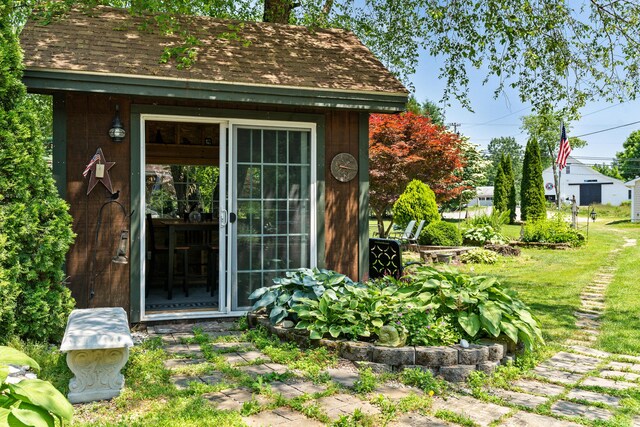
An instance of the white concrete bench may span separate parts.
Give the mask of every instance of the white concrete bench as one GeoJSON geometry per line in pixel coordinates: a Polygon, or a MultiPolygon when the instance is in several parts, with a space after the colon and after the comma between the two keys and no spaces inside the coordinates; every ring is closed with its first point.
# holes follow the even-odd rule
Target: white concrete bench
{"type": "Polygon", "coordinates": [[[126,312],[120,307],[110,308],[76,309],[72,311],[67,324],[60,351],[67,354],[67,364],[76,377],[70,379],[68,399],[72,403],[77,403],[108,399],[119,395],[124,385],[124,378],[120,371],[127,362],[129,354],[129,347],[133,346],[126,312]]]}

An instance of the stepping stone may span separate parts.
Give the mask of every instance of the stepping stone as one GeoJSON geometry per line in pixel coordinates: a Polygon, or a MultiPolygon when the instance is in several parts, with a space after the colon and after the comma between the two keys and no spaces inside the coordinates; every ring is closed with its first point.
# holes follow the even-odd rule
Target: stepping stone
{"type": "Polygon", "coordinates": [[[388,425],[391,427],[422,427],[426,426],[433,427],[448,427],[454,425],[449,423],[431,416],[423,415],[416,413],[407,413],[402,416],[397,420],[388,425]]]}
{"type": "Polygon", "coordinates": [[[546,402],[548,398],[525,393],[508,390],[498,389],[491,389],[489,393],[504,400],[507,403],[527,407],[532,409],[546,402]]]}
{"type": "Polygon", "coordinates": [[[318,393],[322,393],[326,391],[326,387],[321,386],[315,384],[311,382],[302,382],[296,383],[289,384],[293,387],[300,391],[301,393],[311,395],[318,393]]]}
{"type": "Polygon", "coordinates": [[[573,373],[562,371],[555,369],[551,369],[541,366],[537,366],[533,371],[533,373],[550,381],[559,383],[564,384],[573,384],[582,379],[582,375],[580,374],[573,373]]]}
{"type": "Polygon", "coordinates": [[[594,377],[589,377],[580,384],[583,386],[595,386],[613,389],[618,390],[623,390],[631,388],[638,387],[638,384],[622,381],[617,381],[610,379],[594,377]]]}
{"type": "Polygon", "coordinates": [[[181,368],[186,366],[195,365],[206,362],[206,360],[202,359],[169,359],[164,361],[164,367],[168,369],[173,370],[181,368]]]}
{"type": "Polygon", "coordinates": [[[364,414],[374,416],[380,414],[380,410],[368,402],[359,399],[353,396],[346,394],[335,394],[337,395],[328,396],[317,400],[317,404],[324,410],[329,418],[333,420],[337,419],[344,415],[352,415],[357,408],[364,414]]]}
{"type": "Polygon", "coordinates": [[[243,417],[243,422],[247,425],[251,427],[276,426],[284,426],[301,425],[315,427],[320,427],[324,425],[316,420],[308,418],[300,413],[287,408],[279,408],[271,411],[266,411],[247,417],[243,417]]]}
{"type": "Polygon", "coordinates": [[[215,331],[213,332],[204,332],[204,335],[206,335],[210,338],[215,340],[221,337],[234,336],[238,336],[238,338],[241,334],[241,332],[235,331],[215,331]]]}
{"type": "Polygon", "coordinates": [[[605,409],[599,408],[561,400],[553,404],[551,408],[552,413],[559,415],[573,417],[584,417],[593,420],[607,420],[612,417],[612,413],[605,409]]]}
{"type": "Polygon", "coordinates": [[[501,426],[504,427],[538,427],[542,426],[547,427],[582,427],[582,425],[576,423],[563,420],[559,420],[551,417],[525,412],[518,412],[506,420],[501,426]]]}
{"type": "Polygon", "coordinates": [[[215,405],[220,410],[234,410],[239,411],[242,407],[244,403],[253,400],[257,401],[261,406],[270,402],[270,400],[264,396],[257,394],[252,394],[249,390],[240,388],[242,389],[234,389],[221,392],[203,394],[202,397],[215,405]]]}
{"type": "Polygon", "coordinates": [[[481,426],[488,426],[496,420],[509,413],[512,409],[491,403],[485,403],[471,397],[465,396],[452,396],[445,400],[438,398],[434,400],[432,407],[434,411],[441,410],[451,411],[470,419],[481,426]]]}
{"type": "Polygon", "coordinates": [[[180,375],[181,376],[171,376],[170,380],[176,387],[179,390],[184,390],[188,388],[191,383],[202,383],[199,377],[188,376],[184,376],[180,375]]]}
{"type": "Polygon", "coordinates": [[[522,379],[513,383],[513,386],[520,388],[526,392],[540,395],[548,397],[558,395],[564,392],[565,388],[562,386],[532,380],[522,379]]]}
{"type": "Polygon", "coordinates": [[[273,393],[282,395],[285,399],[293,399],[305,393],[296,388],[291,385],[279,381],[275,381],[270,384],[270,388],[273,393]]]}
{"type": "Polygon", "coordinates": [[[590,356],[600,358],[606,358],[611,356],[611,353],[606,352],[598,350],[591,348],[575,345],[568,347],[572,350],[578,353],[584,354],[590,356]]]}
{"type": "Polygon", "coordinates": [[[252,343],[248,342],[221,342],[219,343],[212,343],[211,346],[212,350],[220,352],[229,352],[232,350],[235,352],[239,352],[251,350],[256,350],[252,343]]]}
{"type": "Polygon", "coordinates": [[[591,403],[602,403],[613,406],[619,406],[620,398],[600,393],[584,390],[577,389],[573,389],[568,393],[567,398],[569,399],[582,400],[587,401],[591,403]]]}
{"type": "Polygon", "coordinates": [[[247,362],[254,362],[258,360],[261,360],[265,362],[270,362],[270,358],[264,354],[258,351],[248,351],[244,352],[238,352],[239,355],[247,362]]]}
{"type": "Polygon", "coordinates": [[[240,366],[236,368],[253,377],[260,375],[267,375],[275,372],[269,367],[263,364],[258,365],[250,365],[240,366]]]}
{"type": "Polygon", "coordinates": [[[591,293],[585,292],[580,295],[581,300],[582,299],[593,300],[600,301],[604,302],[604,295],[599,293],[591,293]]]}
{"type": "Polygon", "coordinates": [[[377,387],[371,394],[371,396],[375,396],[382,395],[392,401],[397,401],[402,399],[413,394],[416,395],[421,395],[425,394],[421,390],[408,387],[394,387],[390,385],[384,385],[377,387]]]}
{"type": "Polygon", "coordinates": [[[348,388],[352,388],[357,380],[359,379],[359,373],[347,370],[330,368],[327,371],[332,380],[336,382],[342,386],[348,388]]]}
{"type": "Polygon", "coordinates": [[[217,373],[213,373],[206,375],[204,375],[199,377],[202,382],[208,385],[214,385],[224,381],[224,376],[225,375],[220,372],[215,372],[217,373]]]}
{"type": "Polygon", "coordinates": [[[618,371],[610,370],[604,370],[600,372],[600,376],[606,378],[612,379],[617,378],[621,378],[628,381],[636,381],[640,379],[640,375],[638,374],[627,372],[618,371]]]}
{"type": "Polygon", "coordinates": [[[186,354],[190,353],[189,347],[185,344],[169,344],[171,345],[164,346],[164,349],[167,353],[172,354],[186,354]]]}
{"type": "Polygon", "coordinates": [[[586,328],[591,329],[599,329],[599,322],[591,321],[593,320],[584,319],[580,319],[575,322],[577,328],[584,329],[586,328]]]}
{"type": "Polygon", "coordinates": [[[576,336],[576,339],[571,339],[566,341],[565,344],[568,345],[573,346],[575,345],[584,347],[592,344],[592,341],[583,340],[585,341],[583,341],[579,340],[576,336]]]}
{"type": "Polygon", "coordinates": [[[586,373],[594,369],[601,361],[600,359],[573,353],[563,352],[559,352],[539,366],[551,369],[560,369],[578,373],[586,373]]]}
{"type": "Polygon", "coordinates": [[[640,373],[640,364],[633,364],[631,363],[621,362],[611,361],[607,367],[609,369],[624,371],[640,373]]]}
{"type": "Polygon", "coordinates": [[[580,318],[591,320],[596,320],[600,318],[601,316],[600,314],[596,314],[578,311],[579,312],[575,312],[574,315],[575,317],[580,318]]]}
{"type": "Polygon", "coordinates": [[[271,369],[274,372],[278,374],[283,374],[287,372],[288,372],[288,367],[284,365],[276,363],[264,363],[264,365],[271,369]]]}

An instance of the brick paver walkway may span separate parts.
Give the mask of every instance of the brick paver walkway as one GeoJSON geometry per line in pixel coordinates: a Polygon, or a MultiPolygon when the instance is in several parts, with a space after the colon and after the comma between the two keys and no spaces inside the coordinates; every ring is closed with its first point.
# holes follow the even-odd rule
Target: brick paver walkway
{"type": "MultiPolygon", "coordinates": [[[[382,384],[371,393],[365,395],[354,393],[353,388],[358,376],[357,369],[343,361],[338,368],[329,369],[326,373],[332,380],[330,384],[316,384],[290,371],[287,366],[274,363],[249,342],[215,343],[211,346],[230,366],[254,378],[267,378],[286,373],[285,377],[269,380],[268,393],[241,387],[232,387],[202,396],[219,409],[240,411],[248,405],[259,405],[260,410],[242,418],[247,426],[317,426],[326,425],[357,412],[373,418],[373,425],[406,426],[452,426],[461,425],[520,427],[524,426],[569,427],[594,422],[611,420],[622,404],[617,391],[640,387],[640,357],[615,355],[591,348],[599,329],[600,316],[604,309],[604,292],[614,276],[611,267],[603,267],[595,276],[593,284],[585,289],[581,296],[582,306],[575,314],[581,332],[561,351],[535,368],[528,377],[513,382],[508,389],[497,388],[484,390],[489,398],[475,399],[464,386],[459,391],[444,397],[434,396],[430,408],[420,411],[397,412],[393,417],[384,419],[383,405],[394,405],[412,395],[426,397],[422,391],[395,383],[382,384]],[[385,396],[382,403],[379,396],[385,396]]],[[[166,351],[172,356],[165,364],[172,372],[172,380],[177,388],[191,387],[193,383],[214,385],[223,384],[229,379],[223,373],[210,369],[192,370],[207,364],[200,346],[192,343],[191,326],[166,325],[149,328],[150,334],[161,336],[166,351]]],[[[230,322],[210,322],[197,325],[212,338],[229,335],[240,335],[230,322]]],[[[631,426],[640,426],[640,419],[627,419],[631,426]]],[[[628,238],[626,244],[636,244],[628,238]]],[[[616,257],[615,251],[609,256],[616,257]]]]}

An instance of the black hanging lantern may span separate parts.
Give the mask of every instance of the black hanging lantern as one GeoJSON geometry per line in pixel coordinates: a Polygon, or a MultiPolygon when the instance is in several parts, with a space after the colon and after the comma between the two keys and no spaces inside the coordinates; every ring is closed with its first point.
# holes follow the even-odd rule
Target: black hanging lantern
{"type": "Polygon", "coordinates": [[[114,143],[118,143],[122,142],[126,134],[124,127],[120,119],[119,114],[119,107],[120,106],[116,105],[116,113],[111,126],[109,130],[109,135],[114,143]]]}
{"type": "Polygon", "coordinates": [[[597,215],[597,214],[594,208],[593,207],[590,213],[590,216],[593,222],[595,222],[597,215]]]}

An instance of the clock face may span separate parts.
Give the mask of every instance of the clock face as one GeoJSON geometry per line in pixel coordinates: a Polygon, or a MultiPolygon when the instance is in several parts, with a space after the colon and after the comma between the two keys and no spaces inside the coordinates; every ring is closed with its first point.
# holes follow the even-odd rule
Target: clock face
{"type": "Polygon", "coordinates": [[[339,153],[332,159],[331,166],[331,173],[338,181],[343,182],[347,182],[353,179],[357,175],[358,169],[357,161],[354,156],[348,153],[339,153]]]}

